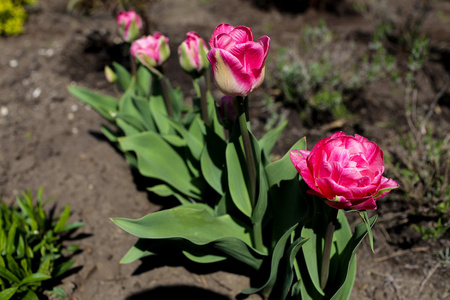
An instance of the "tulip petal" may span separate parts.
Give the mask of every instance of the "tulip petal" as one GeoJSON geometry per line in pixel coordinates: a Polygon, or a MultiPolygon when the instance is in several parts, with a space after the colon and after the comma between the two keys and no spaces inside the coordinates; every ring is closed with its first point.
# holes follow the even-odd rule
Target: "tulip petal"
{"type": "Polygon", "coordinates": [[[213,67],[213,73],[215,81],[218,87],[225,95],[232,96],[246,96],[252,89],[252,81],[249,75],[245,71],[239,60],[228,52],[224,50],[216,48],[212,48],[207,55],[208,59],[213,67]]]}
{"type": "Polygon", "coordinates": [[[245,70],[248,74],[253,75],[252,70],[256,70],[260,71],[264,64],[265,59],[264,54],[264,50],[260,44],[252,42],[248,42],[243,44],[238,44],[229,50],[231,54],[235,56],[241,63],[245,68],[245,70]]]}
{"type": "Polygon", "coordinates": [[[236,45],[236,41],[229,35],[224,33],[217,35],[214,42],[214,48],[218,48],[226,50],[228,50],[236,45]]]}
{"type": "Polygon", "coordinates": [[[211,48],[216,48],[216,46],[214,44],[215,39],[218,35],[223,33],[227,34],[231,32],[234,28],[234,27],[229,24],[225,23],[222,23],[217,26],[213,32],[211,37],[209,41],[209,44],[211,48]]]}
{"type": "Polygon", "coordinates": [[[242,43],[253,42],[253,36],[252,32],[250,28],[245,26],[237,26],[239,27],[235,27],[229,34],[236,42],[237,43],[242,43]]]}

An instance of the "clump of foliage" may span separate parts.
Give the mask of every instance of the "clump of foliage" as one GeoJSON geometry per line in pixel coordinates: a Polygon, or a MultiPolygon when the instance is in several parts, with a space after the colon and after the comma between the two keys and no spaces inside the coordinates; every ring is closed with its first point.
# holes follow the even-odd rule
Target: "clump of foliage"
{"type": "Polygon", "coordinates": [[[62,244],[62,240],[66,234],[84,225],[80,221],[67,224],[70,214],[70,208],[68,204],[57,219],[52,213],[47,214],[44,209],[44,205],[52,199],[42,200],[42,188],[38,191],[36,204],[34,202],[30,191],[22,193],[22,198],[17,197],[17,206],[9,206],[0,198],[0,299],[4,300],[11,299],[40,299],[44,291],[53,288],[52,293],[64,297],[64,290],[51,285],[52,279],[56,279],[68,271],[76,260],[70,260],[70,254],[77,250],[79,246],[72,246],[65,248],[62,244]]]}
{"type": "Polygon", "coordinates": [[[272,77],[273,85],[277,86],[281,100],[287,104],[292,104],[299,110],[301,118],[311,126],[320,122],[324,123],[339,119],[348,117],[349,113],[345,105],[346,101],[355,97],[367,83],[389,75],[394,76],[396,72],[395,58],[387,52],[380,40],[383,34],[383,29],[378,29],[366,53],[361,53],[361,47],[357,48],[352,42],[337,39],[322,20],[318,26],[308,26],[303,29],[301,39],[302,53],[298,55],[285,49],[279,49],[275,69],[272,77]]]}
{"type": "Polygon", "coordinates": [[[390,156],[386,157],[393,166],[389,169],[400,179],[400,186],[403,196],[415,214],[436,220],[427,225],[415,226],[416,230],[421,234],[424,239],[437,239],[449,229],[450,201],[449,168],[450,148],[450,134],[436,130],[431,121],[435,109],[441,97],[449,87],[450,82],[443,86],[441,90],[427,106],[419,106],[418,101],[418,91],[416,86],[417,76],[428,58],[429,40],[423,36],[414,41],[409,57],[408,71],[405,77],[406,88],[405,99],[405,112],[408,128],[399,133],[398,143],[390,147],[390,156]]]}
{"type": "Polygon", "coordinates": [[[34,4],[37,0],[2,0],[0,3],[0,35],[13,36],[18,35],[23,32],[23,25],[27,17],[27,14],[24,7],[27,5],[34,4]]]}

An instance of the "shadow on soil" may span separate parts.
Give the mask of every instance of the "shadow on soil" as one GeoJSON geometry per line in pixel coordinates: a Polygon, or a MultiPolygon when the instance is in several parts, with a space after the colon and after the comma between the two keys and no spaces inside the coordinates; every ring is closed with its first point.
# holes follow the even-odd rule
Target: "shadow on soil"
{"type": "Polygon", "coordinates": [[[191,299],[202,300],[208,300],[212,299],[221,300],[230,300],[230,298],[224,295],[200,288],[191,286],[179,285],[173,285],[171,286],[159,287],[152,289],[133,294],[126,298],[126,300],[138,300],[151,299],[155,300],[164,299],[183,299],[188,295],[191,299]]]}

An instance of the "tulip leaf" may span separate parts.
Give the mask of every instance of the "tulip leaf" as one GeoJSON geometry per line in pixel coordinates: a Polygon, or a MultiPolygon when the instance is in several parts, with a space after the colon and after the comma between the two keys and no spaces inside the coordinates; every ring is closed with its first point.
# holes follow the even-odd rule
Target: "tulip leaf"
{"type": "Polygon", "coordinates": [[[150,110],[150,106],[148,100],[144,98],[143,100],[141,97],[134,97],[133,100],[134,105],[139,114],[139,118],[144,125],[146,129],[152,131],[156,131],[156,127],[150,110]]]}
{"type": "Polygon", "coordinates": [[[188,131],[179,123],[172,120],[168,119],[168,121],[173,128],[178,132],[185,141],[191,153],[196,160],[200,160],[201,152],[203,151],[204,143],[203,135],[200,126],[196,120],[199,119],[194,120],[191,125],[188,131]]]}
{"type": "Polygon", "coordinates": [[[186,147],[187,145],[186,140],[181,137],[177,135],[171,134],[162,134],[161,137],[170,144],[175,147],[186,147]]]}
{"type": "Polygon", "coordinates": [[[165,184],[160,184],[148,188],[147,190],[152,192],[156,194],[161,197],[166,197],[173,196],[178,199],[181,204],[187,204],[192,203],[191,201],[183,197],[178,193],[170,186],[165,184]]]}
{"type": "Polygon", "coordinates": [[[132,78],[130,74],[127,70],[127,69],[123,67],[123,66],[116,62],[113,62],[113,65],[116,71],[117,78],[117,82],[118,82],[123,91],[126,91],[130,85],[132,78]]]}
{"type": "Polygon", "coordinates": [[[222,181],[223,181],[225,164],[225,155],[226,143],[214,132],[210,128],[206,128],[206,133],[205,140],[206,144],[204,148],[200,159],[201,169],[203,176],[208,184],[216,191],[221,195],[225,194],[224,193],[222,181]]]}
{"type": "Polygon", "coordinates": [[[276,128],[266,133],[259,141],[260,146],[262,149],[265,155],[265,157],[269,157],[271,151],[273,147],[278,140],[279,137],[286,126],[287,125],[287,121],[285,121],[276,128]]]}
{"type": "Polygon", "coordinates": [[[302,138],[294,144],[284,156],[280,160],[273,162],[266,166],[266,172],[268,180],[269,186],[271,187],[275,185],[279,185],[281,181],[285,180],[289,180],[297,176],[298,174],[290,159],[290,151],[294,149],[299,149],[306,150],[306,139],[302,138]]]}
{"type": "Polygon", "coordinates": [[[197,203],[183,205],[150,214],[140,219],[134,220],[130,219],[118,218],[113,219],[113,222],[121,228],[129,233],[144,239],[160,239],[185,240],[197,245],[203,246],[211,244],[215,248],[230,256],[242,261],[253,267],[257,267],[261,264],[260,254],[251,247],[251,237],[248,229],[239,225],[232,219],[230,215],[214,216],[213,210],[206,204],[197,203]]]}
{"type": "Polygon", "coordinates": [[[265,283],[259,287],[255,288],[249,288],[242,291],[243,294],[252,294],[260,291],[265,288],[270,288],[274,285],[278,275],[278,270],[280,262],[284,255],[288,239],[293,231],[294,231],[298,224],[296,224],[286,231],[281,238],[277,241],[272,254],[271,260],[270,273],[269,277],[265,283]]]}
{"type": "Polygon", "coordinates": [[[132,135],[134,136],[124,137],[119,139],[120,146],[126,151],[135,151],[137,158],[137,163],[140,173],[145,176],[162,180],[184,194],[195,199],[199,199],[200,190],[196,186],[192,184],[192,177],[184,160],[159,134],[150,131],[132,135]]]}
{"type": "Polygon", "coordinates": [[[152,76],[149,70],[144,66],[140,65],[137,71],[137,86],[141,94],[146,97],[149,95],[151,89],[152,83],[152,76]]]}
{"type": "Polygon", "coordinates": [[[105,137],[112,143],[116,143],[117,141],[117,137],[116,133],[112,132],[109,128],[103,125],[101,126],[101,130],[105,137]]]}
{"type": "Polygon", "coordinates": [[[196,253],[190,252],[186,250],[183,250],[182,252],[186,257],[192,261],[199,263],[213,263],[222,261],[227,259],[228,258],[224,256],[212,255],[207,255],[209,254],[203,255],[199,255],[196,253]]]}
{"type": "Polygon", "coordinates": [[[247,172],[246,164],[244,156],[242,152],[242,148],[240,145],[239,140],[236,139],[232,142],[228,143],[226,150],[226,161],[228,181],[228,187],[233,201],[237,208],[243,213],[247,216],[251,218],[252,212],[252,207],[250,198],[246,183],[247,181],[244,176],[247,172]]]}
{"type": "Polygon", "coordinates": [[[115,123],[115,118],[114,116],[117,112],[119,102],[114,98],[109,96],[96,93],[89,90],[85,88],[73,86],[69,86],[68,91],[74,96],[84,103],[90,106],[98,113],[104,118],[110,122],[115,123]]]}
{"type": "Polygon", "coordinates": [[[161,95],[152,95],[150,101],[150,109],[152,113],[153,118],[156,124],[156,126],[161,134],[166,134],[173,133],[173,131],[169,122],[169,120],[166,107],[163,96],[161,95]]]}

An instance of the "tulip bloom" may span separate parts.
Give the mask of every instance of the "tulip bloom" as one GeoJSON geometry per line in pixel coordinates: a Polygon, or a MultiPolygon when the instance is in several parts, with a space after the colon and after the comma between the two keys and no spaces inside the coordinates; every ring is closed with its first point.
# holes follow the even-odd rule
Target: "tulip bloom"
{"type": "Polygon", "coordinates": [[[253,42],[253,34],[249,27],[242,26],[234,27],[228,24],[220,24],[214,31],[210,40],[209,44],[212,49],[208,52],[207,57],[213,68],[213,72],[214,80],[219,89],[226,95],[231,96],[246,96],[251,92],[259,88],[264,79],[265,73],[265,60],[268,54],[270,39],[267,35],[259,38],[257,42],[253,42]]]}
{"type": "Polygon", "coordinates": [[[297,170],[311,189],[308,193],[325,199],[327,204],[337,209],[366,210],[372,210],[377,208],[375,201],[384,196],[391,190],[398,187],[397,181],[382,176],[384,170],[383,153],[377,144],[359,135],[349,136],[342,132],[338,132],[329,137],[322,140],[310,151],[302,150],[292,150],[290,154],[291,160],[297,170]]]}
{"type": "Polygon", "coordinates": [[[181,43],[178,49],[179,58],[180,64],[184,71],[196,78],[202,75],[205,70],[209,67],[208,61],[206,57],[207,51],[208,53],[208,48],[204,40],[195,32],[188,32],[186,35],[186,40],[181,43]]]}
{"type": "Polygon", "coordinates": [[[139,33],[142,27],[142,20],[140,16],[133,10],[127,11],[120,11],[117,17],[116,21],[120,28],[121,33],[123,38],[126,42],[131,42],[135,40],[139,35],[139,33]]]}
{"type": "Polygon", "coordinates": [[[160,33],[156,31],[153,36],[151,35],[141,38],[133,42],[130,49],[131,55],[139,60],[140,63],[149,68],[154,68],[162,65],[168,58],[170,54],[170,49],[168,43],[169,39],[160,33]]]}

